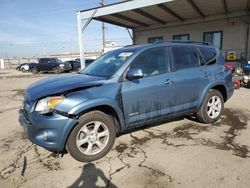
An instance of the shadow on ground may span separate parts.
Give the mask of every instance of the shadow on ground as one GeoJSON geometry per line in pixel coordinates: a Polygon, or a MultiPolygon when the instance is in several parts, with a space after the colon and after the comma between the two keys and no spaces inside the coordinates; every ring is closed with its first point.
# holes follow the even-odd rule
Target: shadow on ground
{"type": "Polygon", "coordinates": [[[118,187],[116,186],[107,178],[102,170],[98,168],[96,168],[95,164],[91,163],[87,163],[89,164],[84,165],[82,169],[82,172],[79,178],[70,186],[67,188],[87,188],[104,187],[114,188],[118,187]],[[97,183],[99,177],[105,184],[105,186],[98,186],[97,183]]]}

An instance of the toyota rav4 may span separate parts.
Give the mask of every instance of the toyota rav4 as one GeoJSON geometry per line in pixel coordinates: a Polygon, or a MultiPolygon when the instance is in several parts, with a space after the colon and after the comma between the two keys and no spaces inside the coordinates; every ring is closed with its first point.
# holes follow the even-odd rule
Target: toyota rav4
{"type": "Polygon", "coordinates": [[[224,104],[232,95],[234,90],[231,71],[224,66],[224,58],[219,49],[205,43],[185,42],[169,42],[165,41],[152,44],[129,46],[107,53],[78,73],[51,77],[37,82],[28,87],[25,92],[25,97],[19,112],[19,120],[27,134],[30,141],[51,151],[62,152],[69,152],[76,160],[85,162],[96,160],[106,155],[112,149],[116,136],[134,128],[181,116],[195,115],[200,122],[212,124],[218,120],[223,112],[224,104]]]}

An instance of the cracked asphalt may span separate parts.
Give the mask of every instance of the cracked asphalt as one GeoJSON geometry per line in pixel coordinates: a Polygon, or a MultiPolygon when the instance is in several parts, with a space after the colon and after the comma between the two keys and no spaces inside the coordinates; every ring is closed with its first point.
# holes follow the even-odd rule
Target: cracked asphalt
{"type": "Polygon", "coordinates": [[[203,187],[250,187],[250,100],[250,90],[245,88],[235,91],[234,95],[225,105],[225,110],[221,119],[214,125],[206,125],[198,123],[191,117],[187,117],[166,122],[156,125],[152,125],[124,134],[117,138],[114,146],[107,156],[93,163],[81,163],[76,161],[68,155],[61,156],[47,151],[37,146],[30,143],[26,138],[21,127],[18,122],[18,109],[22,101],[25,87],[38,80],[49,75],[33,75],[29,73],[22,73],[12,70],[0,71],[0,159],[0,187],[23,187],[27,188],[40,187],[67,187],[71,188],[80,187],[84,188],[97,187],[130,187],[134,188],[147,187],[159,188],[186,187],[198,188],[203,187]]]}

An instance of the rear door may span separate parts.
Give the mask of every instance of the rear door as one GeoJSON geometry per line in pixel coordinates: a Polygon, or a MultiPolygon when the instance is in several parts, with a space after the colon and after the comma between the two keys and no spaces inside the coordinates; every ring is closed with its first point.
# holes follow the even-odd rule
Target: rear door
{"type": "Polygon", "coordinates": [[[174,79],[173,84],[175,92],[175,103],[174,112],[178,112],[195,109],[197,108],[200,98],[206,87],[209,83],[211,78],[211,71],[206,67],[200,65],[202,64],[201,55],[199,49],[195,46],[184,45],[172,46],[172,56],[174,64],[174,79]]]}
{"type": "Polygon", "coordinates": [[[140,79],[132,80],[133,81],[128,80],[124,81],[122,85],[122,97],[125,120],[127,125],[133,125],[147,121],[149,121],[154,118],[162,116],[171,113],[171,109],[174,105],[173,102],[174,94],[171,79],[172,81],[172,75],[168,72],[170,72],[169,65],[169,49],[166,47],[157,47],[150,49],[146,50],[137,56],[131,64],[129,68],[139,68],[143,71],[144,77],[140,79]]]}

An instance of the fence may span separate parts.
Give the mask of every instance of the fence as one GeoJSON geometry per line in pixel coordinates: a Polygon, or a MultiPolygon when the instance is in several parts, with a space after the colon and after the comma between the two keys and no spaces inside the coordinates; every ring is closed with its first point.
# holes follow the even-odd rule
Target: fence
{"type": "Polygon", "coordinates": [[[10,59],[3,59],[4,65],[5,66],[0,68],[3,69],[14,69],[19,65],[23,63],[37,62],[37,58],[14,58],[16,59],[12,58],[10,59]]]}

